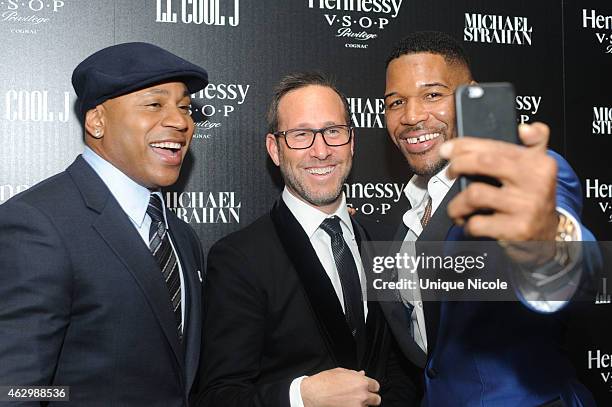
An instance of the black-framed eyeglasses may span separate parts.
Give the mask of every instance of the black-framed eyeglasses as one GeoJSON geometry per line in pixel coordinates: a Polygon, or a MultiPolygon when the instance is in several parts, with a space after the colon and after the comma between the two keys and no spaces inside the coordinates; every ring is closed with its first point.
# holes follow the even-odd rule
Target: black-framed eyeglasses
{"type": "Polygon", "coordinates": [[[348,125],[335,125],[317,129],[291,129],[283,131],[278,131],[272,134],[278,137],[283,136],[287,145],[291,149],[306,149],[311,147],[314,143],[317,134],[320,133],[326,145],[333,147],[345,145],[349,143],[353,134],[353,127],[348,125]]]}

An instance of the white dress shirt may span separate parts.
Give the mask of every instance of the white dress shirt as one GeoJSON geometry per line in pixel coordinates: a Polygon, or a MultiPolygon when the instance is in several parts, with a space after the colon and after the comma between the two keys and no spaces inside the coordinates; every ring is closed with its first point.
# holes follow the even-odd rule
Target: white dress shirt
{"type": "MultiPolygon", "coordinates": [[[[358,270],[362,293],[364,312],[364,318],[367,318],[367,304],[365,286],[365,276],[355,235],[347,208],[344,193],[342,195],[340,204],[334,213],[327,214],[313,207],[296,197],[285,187],[282,194],[282,199],[304,230],[333,287],[343,311],[345,311],[341,281],[336,266],[331,246],[331,237],[319,227],[325,219],[335,216],[339,218],[344,239],[352,254],[358,270]]],[[[300,388],[301,382],[306,376],[302,376],[293,380],[290,386],[289,394],[291,407],[303,407],[300,388]]]]}
{"type": "MultiPolygon", "coordinates": [[[[146,212],[149,202],[151,193],[157,194],[161,199],[164,204],[163,209],[164,220],[167,228],[166,211],[164,200],[161,192],[157,191],[152,192],[134,181],[110,163],[98,155],[88,147],[85,147],[82,157],[92,168],[102,180],[125,213],[127,215],[147,247],[149,247],[149,231],[151,223],[151,218],[146,212]]],[[[177,258],[181,289],[181,316],[182,326],[184,330],[184,314],[185,294],[183,273],[180,258],[169,233],[168,236],[173,250],[177,258]]]]}
{"type": "MultiPolygon", "coordinates": [[[[432,207],[431,214],[432,218],[444,198],[451,188],[456,179],[450,179],[447,174],[448,165],[432,177],[427,181],[422,177],[415,175],[411,178],[403,191],[410,203],[411,209],[406,212],[403,216],[403,221],[409,230],[403,241],[413,242],[417,240],[423,230],[421,222],[429,197],[432,199],[432,207]]],[[[419,289],[417,284],[417,290],[410,290],[413,298],[403,298],[414,307],[411,317],[412,321],[412,335],[418,345],[427,353],[427,338],[424,311],[419,289]]],[[[418,270],[412,274],[412,278],[418,278],[418,270]]]]}
{"type": "MultiPolygon", "coordinates": [[[[404,238],[404,242],[415,242],[423,231],[421,220],[427,205],[428,198],[432,197],[432,217],[456,180],[448,177],[448,165],[428,180],[418,175],[413,176],[404,189],[404,193],[410,203],[411,207],[403,216],[403,221],[409,230],[404,238]]],[[[415,341],[426,354],[427,352],[427,337],[424,311],[419,289],[417,284],[416,288],[408,293],[402,292],[402,299],[414,307],[411,317],[412,323],[412,334],[415,341]]],[[[570,287],[571,291],[559,291],[547,292],[545,287],[533,287],[525,286],[518,289],[531,292],[537,290],[543,299],[536,301],[527,301],[527,305],[536,311],[546,313],[556,311],[565,305],[568,301],[546,300],[546,298],[561,298],[558,293],[563,292],[564,297],[569,298],[575,290],[575,286],[570,287]]],[[[573,274],[572,280],[579,279],[581,270],[575,267],[575,262],[548,279],[552,282],[563,276],[570,270],[573,274]]],[[[577,241],[581,240],[581,232],[580,225],[575,218],[562,208],[557,207],[557,211],[565,215],[573,223],[578,233],[577,241]]],[[[418,270],[411,276],[418,279],[418,270]]]]}

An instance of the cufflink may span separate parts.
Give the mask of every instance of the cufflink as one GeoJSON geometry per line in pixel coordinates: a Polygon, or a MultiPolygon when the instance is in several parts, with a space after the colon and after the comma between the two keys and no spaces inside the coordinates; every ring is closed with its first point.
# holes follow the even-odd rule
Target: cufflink
{"type": "Polygon", "coordinates": [[[568,217],[561,213],[558,213],[559,221],[557,228],[555,239],[558,242],[562,242],[573,241],[577,240],[577,232],[576,228],[574,224],[568,217]]]}

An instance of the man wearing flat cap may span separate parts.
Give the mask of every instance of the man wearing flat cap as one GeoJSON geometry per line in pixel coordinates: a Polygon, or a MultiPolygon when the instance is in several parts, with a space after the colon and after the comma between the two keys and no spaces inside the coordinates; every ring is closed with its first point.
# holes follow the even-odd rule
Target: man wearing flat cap
{"type": "Polygon", "coordinates": [[[65,171],[42,182],[0,205],[0,386],[70,386],[69,398],[74,405],[101,406],[185,406],[196,373],[201,334],[201,292],[204,267],[200,243],[194,231],[165,208],[160,189],[176,182],[194,131],[194,124],[190,114],[190,95],[208,85],[206,71],[158,47],[143,43],[127,43],[109,47],[93,54],[78,65],[73,73],[72,82],[78,96],[78,109],[84,124],[86,149],[65,171]]]}

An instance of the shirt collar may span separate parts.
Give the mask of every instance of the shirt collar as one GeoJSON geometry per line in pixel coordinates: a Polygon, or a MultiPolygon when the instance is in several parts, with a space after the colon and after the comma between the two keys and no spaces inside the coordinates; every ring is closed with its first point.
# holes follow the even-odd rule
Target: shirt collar
{"type": "Polygon", "coordinates": [[[450,164],[447,164],[439,173],[434,176],[443,183],[446,187],[450,189],[454,183],[456,179],[457,178],[450,178],[448,172],[448,171],[450,164]]]}
{"type": "MultiPolygon", "coordinates": [[[[98,175],[106,185],[123,210],[137,227],[141,227],[145,217],[150,197],[151,191],[137,183],[110,163],[98,155],[88,147],[86,147],[82,155],[84,159],[98,175]]],[[[156,192],[159,196],[163,198],[160,192],[156,192]]],[[[165,205],[164,207],[164,218],[165,216],[165,205]]]]}
{"type": "Polygon", "coordinates": [[[354,237],[354,233],[350,217],[346,205],[346,198],[342,192],[340,204],[334,213],[328,214],[319,210],[309,205],[295,196],[285,187],[282,193],[282,198],[289,209],[298,221],[310,239],[320,226],[323,221],[327,218],[338,216],[350,233],[350,237],[354,237]]]}
{"type": "Polygon", "coordinates": [[[444,168],[430,178],[428,182],[426,182],[426,178],[415,174],[409,181],[404,189],[404,193],[409,201],[412,208],[414,208],[422,202],[426,193],[429,193],[433,200],[440,200],[444,197],[433,197],[431,186],[437,181],[440,181],[445,187],[444,196],[452,186],[456,179],[448,177],[448,171],[449,165],[447,164],[444,168]]]}

